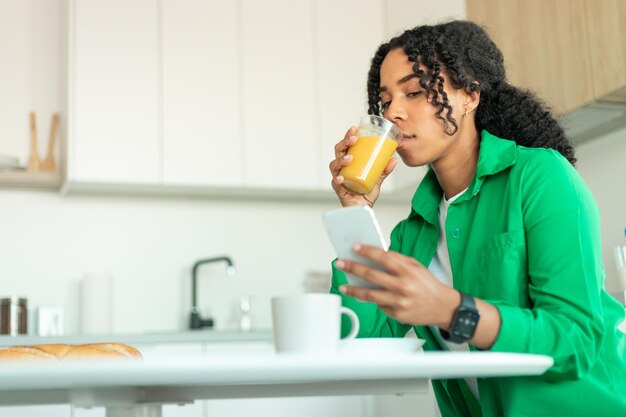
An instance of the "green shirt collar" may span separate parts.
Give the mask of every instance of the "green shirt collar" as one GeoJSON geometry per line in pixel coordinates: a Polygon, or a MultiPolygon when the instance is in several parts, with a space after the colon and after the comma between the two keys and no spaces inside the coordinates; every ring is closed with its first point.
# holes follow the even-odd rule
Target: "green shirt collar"
{"type": "MultiPolygon", "coordinates": [[[[499,138],[484,130],[481,133],[481,139],[478,163],[476,173],[467,191],[458,199],[453,203],[459,203],[474,197],[480,190],[482,184],[487,176],[496,174],[515,164],[517,160],[517,147],[516,142],[499,138]]],[[[438,224],[438,209],[443,193],[435,175],[434,171],[430,168],[416,191],[412,200],[412,207],[413,211],[422,217],[428,222],[432,224],[438,224]]]]}

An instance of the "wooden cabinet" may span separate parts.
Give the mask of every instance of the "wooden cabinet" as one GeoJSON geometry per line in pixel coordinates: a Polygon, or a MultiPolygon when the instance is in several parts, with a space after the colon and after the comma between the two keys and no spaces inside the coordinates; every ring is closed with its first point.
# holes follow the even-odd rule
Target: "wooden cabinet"
{"type": "Polygon", "coordinates": [[[69,110],[69,156],[68,179],[92,182],[154,184],[159,183],[160,171],[160,147],[158,137],[159,106],[158,71],[157,1],[149,0],[113,0],[109,1],[93,0],[77,0],[70,3],[70,55],[69,59],[70,85],[69,110]]]}
{"type": "Polygon", "coordinates": [[[243,181],[242,141],[241,132],[240,43],[240,31],[237,2],[213,0],[162,0],[162,81],[163,183],[167,185],[240,186],[243,181]]]}
{"type": "Polygon", "coordinates": [[[514,85],[536,91],[559,113],[572,111],[626,84],[626,46],[624,25],[626,21],[626,6],[621,0],[514,0],[503,2],[496,0],[467,0],[467,14],[469,19],[486,26],[492,37],[503,53],[509,80],[514,85]]]}
{"type": "Polygon", "coordinates": [[[592,65],[595,96],[599,97],[611,93],[620,88],[626,87],[626,3],[622,0],[586,0],[586,7],[590,54],[592,65]]]}

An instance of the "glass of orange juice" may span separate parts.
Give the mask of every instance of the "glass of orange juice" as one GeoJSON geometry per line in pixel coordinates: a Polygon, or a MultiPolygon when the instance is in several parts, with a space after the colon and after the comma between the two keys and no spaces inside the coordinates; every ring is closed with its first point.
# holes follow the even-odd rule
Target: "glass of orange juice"
{"type": "Polygon", "coordinates": [[[397,142],[400,132],[398,128],[392,122],[379,116],[368,115],[361,118],[356,134],[357,140],[355,144],[349,148],[347,153],[353,157],[350,164],[342,168],[339,174],[344,177],[344,186],[354,193],[364,195],[370,193],[379,179],[397,147],[397,142]]]}

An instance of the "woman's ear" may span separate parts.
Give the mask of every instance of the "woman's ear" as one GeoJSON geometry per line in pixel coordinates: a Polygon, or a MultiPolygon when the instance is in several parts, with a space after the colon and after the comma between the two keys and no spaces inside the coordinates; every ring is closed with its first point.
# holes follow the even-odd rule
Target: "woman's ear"
{"type": "Polygon", "coordinates": [[[468,114],[474,111],[478,106],[480,102],[480,93],[479,84],[476,80],[472,84],[472,88],[468,88],[466,91],[466,95],[464,101],[464,109],[467,115],[468,114]]]}

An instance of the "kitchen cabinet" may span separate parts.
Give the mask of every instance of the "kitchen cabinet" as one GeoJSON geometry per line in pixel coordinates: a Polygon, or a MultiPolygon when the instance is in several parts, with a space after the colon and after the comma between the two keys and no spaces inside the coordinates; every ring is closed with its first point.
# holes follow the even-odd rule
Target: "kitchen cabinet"
{"type": "Polygon", "coordinates": [[[241,112],[240,59],[240,30],[238,1],[201,0],[162,0],[162,77],[163,185],[241,186],[243,179],[241,112]]]}
{"type": "MultiPolygon", "coordinates": [[[[342,417],[348,415],[357,417],[366,415],[363,410],[365,397],[358,396],[338,397],[305,397],[215,400],[197,401],[192,404],[181,405],[171,404],[163,407],[163,417],[247,417],[252,414],[256,416],[289,417],[295,415],[302,417],[333,416],[342,417]]],[[[134,344],[142,353],[145,361],[155,361],[164,356],[177,356],[185,357],[202,355],[207,356],[223,354],[261,354],[273,352],[273,344],[269,341],[226,342],[182,343],[142,344],[134,344]]],[[[103,408],[81,411],[89,414],[75,414],[74,417],[104,417],[104,414],[100,415],[93,414],[99,411],[105,412],[103,408]]]]}
{"type": "Polygon", "coordinates": [[[312,49],[313,41],[311,1],[275,0],[243,0],[241,13],[242,49],[242,69],[241,88],[243,93],[244,183],[245,187],[310,189],[319,188],[321,183],[319,132],[317,125],[314,58],[312,49]]]}
{"type": "Polygon", "coordinates": [[[16,406],[0,407],[0,417],[71,417],[71,405],[38,405],[36,406],[16,406]]]}
{"type": "MultiPolygon", "coordinates": [[[[292,191],[332,197],[328,168],[336,141],[367,111],[366,79],[370,61],[378,45],[390,34],[406,27],[405,20],[410,18],[411,26],[423,22],[425,7],[416,8],[404,0],[385,1],[275,0],[263,2],[244,0],[230,2],[191,0],[134,1],[70,0],[69,107],[69,168],[66,190],[103,186],[106,191],[143,184],[149,192],[187,187],[204,194],[237,193],[241,195],[293,195],[292,191]]],[[[421,177],[412,170],[405,174],[395,173],[384,187],[387,195],[401,188],[414,188],[421,177]]],[[[431,10],[428,15],[448,16],[450,11],[431,10]]]]}
{"type": "Polygon", "coordinates": [[[620,0],[597,1],[593,0],[514,0],[504,3],[497,0],[467,0],[467,13],[469,19],[485,25],[504,55],[509,79],[512,84],[538,92],[559,113],[571,111],[591,102],[626,84],[626,47],[624,23],[626,23],[626,5],[620,0]]]}
{"type": "Polygon", "coordinates": [[[59,189],[63,181],[61,169],[65,165],[62,160],[64,153],[59,148],[58,134],[53,154],[57,163],[57,170],[53,172],[28,172],[24,170],[31,153],[29,125],[29,112],[36,111],[38,132],[38,146],[42,160],[48,149],[48,137],[51,114],[60,112],[63,126],[66,114],[63,112],[65,83],[62,47],[64,40],[62,36],[65,20],[50,17],[62,15],[63,2],[59,0],[50,0],[43,2],[35,0],[0,1],[0,51],[2,51],[2,64],[0,68],[0,147],[0,188],[59,189]]]}
{"type": "Polygon", "coordinates": [[[367,97],[366,82],[371,60],[379,44],[384,41],[384,10],[381,0],[369,0],[365,1],[351,0],[338,2],[331,0],[319,0],[313,2],[314,26],[314,49],[317,59],[316,91],[317,107],[319,114],[319,141],[322,147],[322,161],[320,165],[324,173],[324,177],[321,186],[328,187],[331,179],[327,166],[334,157],[334,145],[341,140],[349,127],[358,124],[360,117],[367,113],[367,97]],[[345,18],[354,14],[356,18],[345,18]]]}
{"type": "Polygon", "coordinates": [[[82,408],[76,407],[72,407],[72,412],[71,417],[106,417],[106,410],[104,407],[82,408]]]}
{"type": "Polygon", "coordinates": [[[354,417],[365,416],[362,405],[362,396],[342,396],[338,397],[311,397],[279,398],[251,399],[221,400],[213,400],[208,402],[208,417],[245,417],[249,416],[262,417],[288,417],[296,415],[300,417],[343,417],[347,416],[354,417]]]}
{"type": "MultiPolygon", "coordinates": [[[[232,399],[210,400],[206,402],[207,412],[207,417],[246,417],[252,415],[256,417],[289,417],[295,415],[302,417],[316,417],[320,416],[333,417],[353,416],[355,417],[364,416],[364,396],[340,396],[338,397],[298,397],[276,398],[242,399],[232,399]]],[[[243,355],[250,354],[261,354],[273,352],[274,348],[270,341],[258,342],[235,343],[231,342],[211,343],[206,343],[203,347],[205,355],[229,353],[235,353],[243,355]]]]}
{"type": "MultiPolygon", "coordinates": [[[[209,343],[164,343],[162,344],[133,344],[140,350],[145,361],[158,361],[160,357],[168,357],[175,356],[186,357],[201,356],[205,354],[206,346],[209,343]]],[[[207,401],[196,401],[192,403],[174,404],[164,405],[162,409],[162,417],[206,417],[205,410],[207,401]]],[[[103,412],[102,416],[73,416],[76,417],[104,417],[104,408],[98,408],[103,412]]]]}
{"type": "Polygon", "coordinates": [[[599,97],[626,86],[626,3],[622,0],[586,0],[587,28],[589,36],[589,48],[592,65],[594,89],[595,95],[599,97]]]}
{"type": "MultiPolygon", "coordinates": [[[[179,356],[183,357],[196,356],[202,356],[204,349],[204,344],[200,343],[165,343],[161,344],[132,344],[140,350],[145,361],[158,361],[160,357],[164,357],[179,356]]],[[[196,401],[192,403],[174,404],[167,404],[162,407],[162,417],[205,417],[206,401],[196,401]]],[[[105,417],[106,411],[104,407],[84,408],[74,407],[72,417],[105,417]]]]}
{"type": "Polygon", "coordinates": [[[68,136],[69,156],[68,179],[85,182],[112,183],[157,184],[160,178],[160,147],[158,135],[159,103],[158,32],[158,2],[151,0],[76,0],[70,2],[69,85],[69,115],[68,136]]]}

